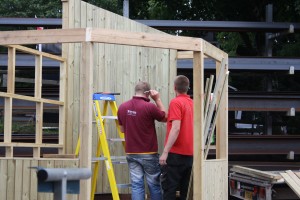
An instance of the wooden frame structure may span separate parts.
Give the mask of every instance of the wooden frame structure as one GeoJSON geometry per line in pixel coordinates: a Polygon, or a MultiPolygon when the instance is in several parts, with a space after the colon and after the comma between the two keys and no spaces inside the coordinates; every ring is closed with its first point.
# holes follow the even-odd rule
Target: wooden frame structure
{"type": "MultiPolygon", "coordinates": [[[[222,199],[227,198],[227,174],[228,160],[227,156],[228,152],[227,131],[227,113],[228,109],[227,94],[227,81],[224,81],[225,87],[225,95],[216,103],[220,105],[220,110],[217,117],[217,144],[216,146],[217,160],[204,160],[204,140],[203,136],[204,132],[204,60],[206,56],[216,61],[216,74],[221,77],[220,68],[222,60],[224,61],[226,70],[222,70],[223,74],[227,72],[228,60],[228,55],[224,52],[202,39],[196,38],[174,36],[144,33],[132,33],[116,30],[109,30],[93,28],[78,28],[74,29],[63,29],[36,31],[9,31],[0,33],[0,45],[9,45],[53,43],[82,43],[82,62],[80,68],[80,89],[81,93],[80,122],[80,132],[86,133],[81,135],[81,140],[82,146],[80,154],[80,167],[86,167],[91,168],[91,162],[92,150],[91,146],[92,140],[92,99],[86,98],[93,95],[93,43],[100,43],[137,46],[156,48],[161,48],[190,51],[189,57],[193,59],[194,67],[193,73],[194,115],[194,176],[194,199],[212,199],[207,197],[211,194],[210,190],[218,184],[220,187],[216,189],[218,194],[213,194],[214,199],[222,199]],[[212,174],[209,175],[208,170],[213,170],[215,178],[211,178],[212,174]],[[213,179],[214,181],[205,182],[213,179]]],[[[82,190],[80,196],[81,199],[89,199],[91,185],[89,181],[84,181],[85,183],[81,185],[82,190]]],[[[37,96],[32,99],[41,104],[43,101],[37,96]]],[[[8,106],[12,96],[8,94],[3,94],[8,100],[8,106]]],[[[9,136],[6,136],[6,142],[9,142],[9,136]]],[[[40,95],[37,89],[36,95],[40,95]]],[[[218,87],[216,91],[221,92],[218,87]]],[[[14,47],[9,51],[14,51],[14,47]]]]}
{"type": "Polygon", "coordinates": [[[60,153],[64,152],[65,111],[65,104],[66,74],[66,59],[61,57],[46,53],[31,49],[23,46],[17,45],[8,45],[8,67],[7,74],[8,78],[7,85],[7,93],[0,92],[0,97],[4,97],[4,141],[0,142],[0,146],[4,146],[6,150],[5,151],[5,155],[8,159],[13,157],[13,151],[14,147],[29,147],[33,148],[33,158],[40,158],[40,154],[41,148],[58,148],[60,153]],[[36,103],[36,115],[35,126],[36,132],[35,139],[35,143],[18,143],[12,142],[11,134],[12,132],[12,121],[13,99],[24,100],[36,103]],[[35,56],[35,80],[34,97],[16,94],[15,93],[15,71],[16,55],[16,51],[20,51],[24,53],[28,53],[35,56]],[[42,98],[42,65],[43,57],[49,58],[60,62],[60,88],[59,99],[55,100],[42,98]],[[44,104],[48,104],[53,105],[58,107],[59,113],[59,140],[58,144],[46,144],[42,142],[43,112],[44,104]]]}

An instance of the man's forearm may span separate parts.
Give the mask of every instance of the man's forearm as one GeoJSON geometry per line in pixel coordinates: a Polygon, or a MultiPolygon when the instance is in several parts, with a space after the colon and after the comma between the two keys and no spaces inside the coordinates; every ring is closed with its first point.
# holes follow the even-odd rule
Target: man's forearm
{"type": "Polygon", "coordinates": [[[166,112],[165,108],[160,98],[159,98],[155,100],[156,106],[162,111],[166,112]]]}

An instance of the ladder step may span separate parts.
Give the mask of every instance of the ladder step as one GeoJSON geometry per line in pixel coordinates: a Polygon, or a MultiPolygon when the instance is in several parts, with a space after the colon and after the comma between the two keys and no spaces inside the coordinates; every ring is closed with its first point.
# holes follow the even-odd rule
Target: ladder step
{"type": "Polygon", "coordinates": [[[108,141],[113,142],[124,142],[125,140],[125,138],[107,138],[108,141]]]}
{"type": "Polygon", "coordinates": [[[92,160],[92,162],[103,161],[108,159],[105,157],[93,157],[92,160]]]}
{"type": "Polygon", "coordinates": [[[115,164],[126,164],[127,163],[126,156],[111,156],[112,163],[115,164]]]}
{"type": "Polygon", "coordinates": [[[129,184],[117,184],[117,187],[120,188],[128,188],[132,186],[132,185],[128,183],[129,184]]]}
{"type": "Polygon", "coordinates": [[[102,119],[117,119],[117,116],[102,116],[102,119]]]}
{"type": "MultiPolygon", "coordinates": [[[[127,163],[126,156],[111,156],[111,162],[114,164],[125,164],[127,163]]],[[[92,157],[92,162],[103,161],[107,160],[107,158],[105,157],[94,157],[93,159],[92,157]]]]}

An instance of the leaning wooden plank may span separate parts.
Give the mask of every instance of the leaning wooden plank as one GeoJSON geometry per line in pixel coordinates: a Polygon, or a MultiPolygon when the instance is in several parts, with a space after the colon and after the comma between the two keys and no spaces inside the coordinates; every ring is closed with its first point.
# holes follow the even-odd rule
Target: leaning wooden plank
{"type": "Polygon", "coordinates": [[[43,158],[76,158],[78,157],[74,154],[43,154],[43,158]]]}
{"type": "Polygon", "coordinates": [[[297,195],[300,199],[300,188],[290,175],[286,173],[280,173],[280,174],[284,179],[285,181],[289,186],[297,195]]]}
{"type": "Polygon", "coordinates": [[[210,106],[211,94],[212,87],[213,85],[214,75],[211,75],[209,79],[209,82],[207,90],[204,92],[206,93],[205,98],[205,102],[204,106],[205,104],[204,111],[204,118],[206,118],[208,112],[209,104],[210,106]]]}
{"type": "Polygon", "coordinates": [[[281,178],[281,176],[276,174],[274,174],[267,172],[258,170],[245,167],[234,165],[231,169],[231,171],[233,171],[244,174],[249,175],[255,177],[266,178],[271,179],[275,179],[277,180],[281,178]]]}
{"type": "Polygon", "coordinates": [[[296,184],[300,187],[300,179],[294,174],[295,173],[290,170],[287,170],[286,173],[294,180],[296,184]]]}
{"type": "Polygon", "coordinates": [[[215,108],[217,97],[218,96],[217,94],[219,91],[221,87],[220,83],[221,84],[222,84],[224,79],[225,79],[226,73],[224,73],[225,68],[226,68],[225,64],[225,60],[223,58],[219,75],[216,80],[215,86],[213,92],[213,96],[211,102],[207,111],[207,115],[205,116],[204,117],[204,140],[206,140],[208,135],[209,129],[211,125],[211,122],[212,118],[215,108]]]}
{"type": "Polygon", "coordinates": [[[210,147],[212,136],[213,136],[216,125],[216,122],[218,114],[219,109],[221,104],[220,103],[220,102],[222,98],[223,93],[225,84],[228,78],[229,70],[226,74],[224,82],[221,90],[221,94],[220,95],[218,104],[216,109],[214,118],[209,131],[207,135],[207,138],[203,138],[206,140],[204,142],[206,143],[204,159],[206,160],[210,147]]]}
{"type": "Polygon", "coordinates": [[[300,177],[300,172],[294,172],[299,179],[300,177]]]}

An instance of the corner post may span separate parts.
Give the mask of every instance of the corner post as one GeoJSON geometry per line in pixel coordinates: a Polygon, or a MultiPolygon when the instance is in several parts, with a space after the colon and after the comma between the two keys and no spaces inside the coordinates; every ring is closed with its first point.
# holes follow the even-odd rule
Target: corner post
{"type": "Polygon", "coordinates": [[[193,173],[193,199],[198,200],[204,200],[204,186],[203,182],[204,178],[203,176],[204,172],[204,140],[203,136],[204,132],[204,128],[203,124],[204,120],[204,58],[203,51],[194,51],[193,56],[193,90],[194,112],[194,150],[193,173]]]}
{"type": "MultiPolygon", "coordinates": [[[[80,161],[79,162],[81,168],[87,168],[91,169],[92,147],[92,123],[93,109],[92,111],[93,104],[92,100],[93,88],[93,42],[82,42],[82,55],[80,67],[80,125],[79,130],[81,145],[79,156],[80,161]]],[[[91,196],[91,182],[90,178],[80,182],[80,186],[81,190],[79,197],[80,200],[89,200],[91,196]]]]}

